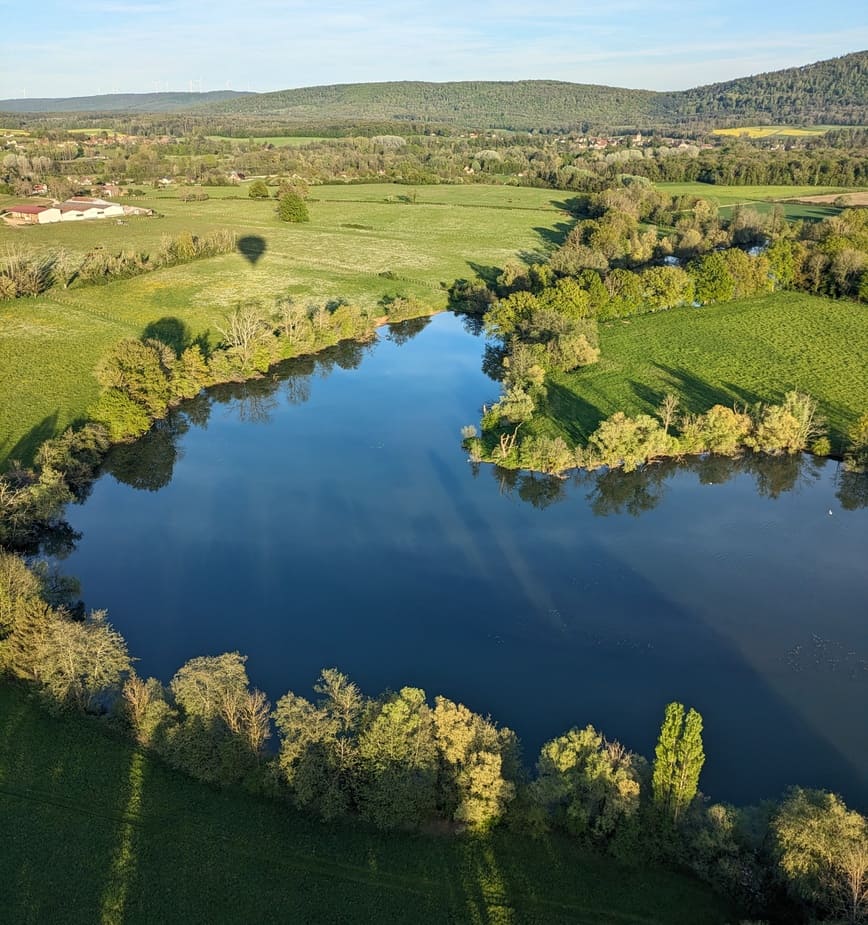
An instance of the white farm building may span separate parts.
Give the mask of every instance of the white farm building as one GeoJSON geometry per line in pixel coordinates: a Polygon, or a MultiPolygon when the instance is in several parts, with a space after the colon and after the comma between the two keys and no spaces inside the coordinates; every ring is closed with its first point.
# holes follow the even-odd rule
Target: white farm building
{"type": "Polygon", "coordinates": [[[51,206],[26,204],[7,207],[3,217],[12,224],[37,224],[117,217],[122,217],[125,213],[124,206],[101,199],[81,197],[75,197],[60,204],[51,206]]]}

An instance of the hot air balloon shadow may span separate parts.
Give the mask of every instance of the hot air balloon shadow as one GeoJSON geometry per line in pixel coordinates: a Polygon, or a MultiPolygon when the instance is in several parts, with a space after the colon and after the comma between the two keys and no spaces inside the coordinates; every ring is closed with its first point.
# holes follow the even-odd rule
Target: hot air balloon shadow
{"type": "Polygon", "coordinates": [[[240,238],[237,243],[238,251],[254,266],[265,252],[267,248],[266,242],[261,236],[249,235],[240,238]]]}

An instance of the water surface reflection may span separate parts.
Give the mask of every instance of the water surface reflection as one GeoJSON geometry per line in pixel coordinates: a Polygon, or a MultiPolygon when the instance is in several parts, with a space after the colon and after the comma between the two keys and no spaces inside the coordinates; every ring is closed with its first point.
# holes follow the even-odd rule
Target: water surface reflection
{"type": "Polygon", "coordinates": [[[843,475],[835,464],[800,458],[701,459],[656,465],[637,472],[580,473],[564,480],[470,464],[460,446],[459,432],[498,391],[480,368],[484,345],[451,314],[385,331],[375,344],[345,344],[317,358],[295,361],[254,383],[216,388],[159,426],[145,443],[115,452],[85,504],[71,510],[70,527],[82,536],[65,567],[80,578],[90,606],[107,606],[144,672],[167,679],[191,656],[237,650],[248,654],[251,680],[275,698],[291,687],[306,694],[322,666],[338,665],[371,692],[412,684],[460,700],[518,730],[530,757],[544,739],[587,721],[649,755],[665,702],[676,698],[697,706],[706,718],[708,763],[702,787],[715,797],[743,801],[776,795],[790,783],[836,788],[856,805],[868,806],[868,742],[858,721],[868,706],[865,554],[868,538],[865,480],[843,475]]]}

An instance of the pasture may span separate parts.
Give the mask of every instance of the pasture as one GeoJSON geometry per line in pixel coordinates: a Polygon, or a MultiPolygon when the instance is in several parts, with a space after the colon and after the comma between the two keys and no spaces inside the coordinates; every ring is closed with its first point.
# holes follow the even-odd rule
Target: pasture
{"type": "Polygon", "coordinates": [[[805,196],[826,195],[832,194],[836,196],[847,190],[839,187],[795,186],[777,185],[727,185],[696,182],[662,182],[654,185],[660,190],[672,196],[695,196],[716,201],[720,207],[761,201],[772,202],[800,198],[805,196]]]}
{"type": "Polygon", "coordinates": [[[6,834],[0,860],[4,920],[17,923],[159,923],[265,922],[476,923],[680,925],[696,922],[717,925],[733,920],[721,900],[692,878],[659,868],[629,865],[584,851],[568,839],[551,836],[536,840],[502,831],[476,838],[377,832],[358,824],[322,823],[281,803],[257,798],[238,791],[213,789],[177,774],[117,737],[109,737],[98,722],[73,716],[50,717],[34,705],[22,691],[7,684],[0,686],[0,825],[6,834]]]}
{"type": "Polygon", "coordinates": [[[628,414],[651,413],[669,391],[679,396],[682,411],[702,412],[717,403],[727,406],[779,401],[787,390],[796,389],[816,397],[830,428],[833,451],[841,451],[844,431],[868,408],[868,327],[863,304],[784,292],[736,302],[695,308],[689,307],[600,324],[601,360],[593,366],[555,378],[535,426],[544,433],[560,433],[573,442],[583,442],[602,420],[620,409],[628,414]]]}
{"type": "Polygon", "coordinates": [[[693,182],[655,184],[658,188],[672,196],[697,196],[717,203],[721,214],[726,217],[736,205],[746,205],[762,213],[770,212],[776,204],[780,204],[787,219],[815,221],[838,214],[841,209],[832,203],[847,190],[843,188],[828,188],[812,186],[733,186],[693,182]]]}
{"type": "Polygon", "coordinates": [[[382,298],[399,295],[417,298],[432,310],[446,307],[446,287],[459,277],[472,277],[519,255],[542,255],[567,229],[570,219],[559,207],[563,195],[549,190],[475,186],[414,188],[382,184],[361,186],[317,187],[312,191],[309,224],[289,225],[277,221],[274,201],[250,200],[244,188],[222,188],[228,194],[199,202],[183,202],[173,192],[140,201],[160,211],[159,217],[81,222],[19,228],[0,227],[0,253],[8,246],[82,254],[94,248],[149,250],[165,235],[230,228],[253,243],[256,260],[239,253],[206,259],[99,286],[52,290],[42,297],[0,303],[0,465],[14,459],[28,462],[39,443],[85,413],[99,391],[91,371],[110,344],[122,338],[142,335],[150,324],[168,316],[181,320],[192,333],[214,332],[227,313],[242,300],[257,299],[268,305],[284,295],[319,303],[338,298],[374,308],[382,298]]]}

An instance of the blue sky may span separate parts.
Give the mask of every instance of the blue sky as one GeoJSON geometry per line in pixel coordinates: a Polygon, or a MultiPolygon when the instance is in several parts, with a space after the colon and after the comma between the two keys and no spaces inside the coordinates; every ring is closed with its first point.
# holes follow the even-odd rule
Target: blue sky
{"type": "Polygon", "coordinates": [[[863,0],[828,0],[824,2],[741,0],[574,0],[544,4],[545,13],[535,13],[532,4],[515,0],[441,0],[435,3],[412,0],[322,0],[197,0],[90,0],[83,2],[0,0],[0,98],[85,95],[101,92],[143,92],[158,89],[236,89],[269,90],[322,84],[404,79],[437,80],[546,78],[652,89],[677,89],[810,62],[868,47],[868,4],[863,0]]]}

